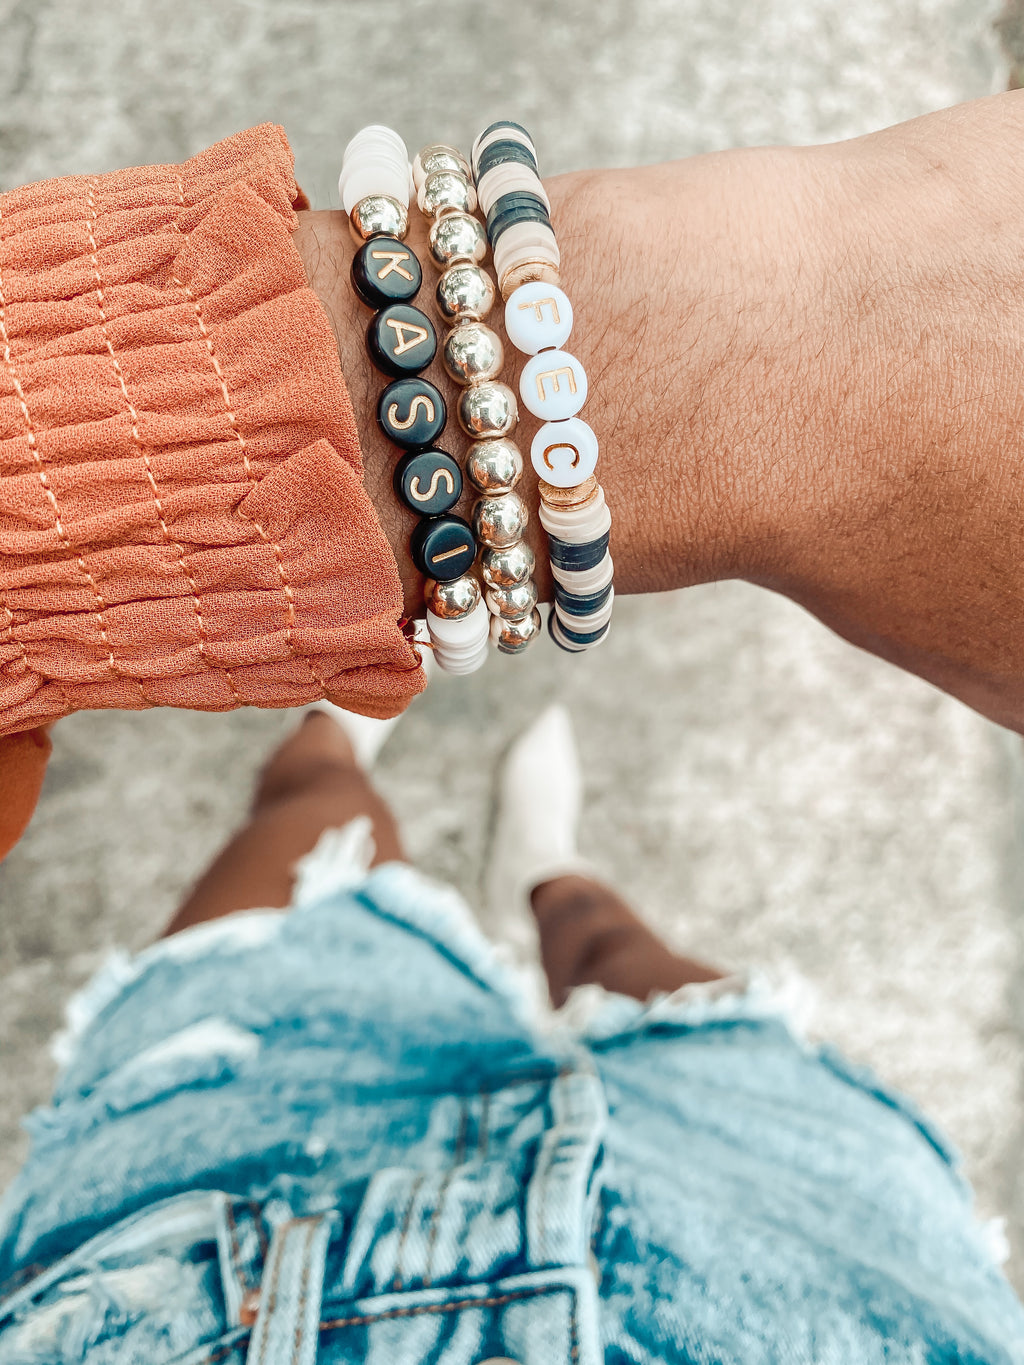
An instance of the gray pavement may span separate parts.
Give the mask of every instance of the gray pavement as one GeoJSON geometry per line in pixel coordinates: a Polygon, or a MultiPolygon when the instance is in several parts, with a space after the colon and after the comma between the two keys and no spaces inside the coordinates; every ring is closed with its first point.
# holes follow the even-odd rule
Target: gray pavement
{"type": "MultiPolygon", "coordinates": [[[[744,585],[726,584],[622,603],[608,646],[579,661],[544,649],[468,680],[439,678],[383,752],[379,775],[421,864],[477,897],[496,767],[504,745],[547,699],[564,699],[576,719],[587,771],[585,849],[679,945],[738,966],[763,965],[809,1013],[811,1027],[916,1096],[963,1148],[984,1215],[1007,1214],[1024,1285],[1024,1190],[1019,1161],[1023,1122],[1018,743],[927,686],[847,647],[789,603],[744,585]]],[[[466,144],[484,121],[507,114],[531,126],[548,169],[643,162],[731,145],[840,139],[1006,86],[1008,67],[994,30],[995,0],[861,0],[631,0],[594,5],[406,2],[278,3],[262,0],[141,0],[83,5],[67,0],[0,1],[0,184],[185,156],[240,127],[271,118],[287,126],[303,184],[316,204],[331,204],[341,145],[363,121],[388,120],[416,144],[445,137],[466,144]]],[[[0,1184],[25,1153],[17,1118],[45,1096],[52,1074],[45,1047],[67,996],[113,947],[145,944],[243,810],[256,765],[291,722],[285,714],[249,712],[220,717],[165,711],[137,715],[83,714],[61,725],[41,807],[29,834],[0,870],[0,1184]]]]}

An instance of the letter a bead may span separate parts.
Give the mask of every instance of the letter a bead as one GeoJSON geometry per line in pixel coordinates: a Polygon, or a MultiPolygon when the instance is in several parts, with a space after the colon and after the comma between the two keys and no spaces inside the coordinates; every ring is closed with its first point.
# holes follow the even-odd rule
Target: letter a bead
{"type": "Polygon", "coordinates": [[[519,286],[507,301],[505,307],[505,327],[510,340],[520,352],[531,356],[545,349],[563,347],[572,332],[573,312],[569,299],[560,288],[539,280],[519,286]]]}
{"type": "Polygon", "coordinates": [[[531,443],[531,461],[539,477],[548,484],[560,488],[573,488],[585,482],[594,472],[598,459],[598,440],[591,427],[578,416],[563,421],[547,422],[538,430],[531,443]]]}
{"type": "Polygon", "coordinates": [[[523,402],[531,413],[542,420],[557,421],[575,416],[586,401],[588,387],[586,373],[578,360],[566,351],[552,349],[534,356],[525,364],[520,377],[520,391],[523,402]]]}

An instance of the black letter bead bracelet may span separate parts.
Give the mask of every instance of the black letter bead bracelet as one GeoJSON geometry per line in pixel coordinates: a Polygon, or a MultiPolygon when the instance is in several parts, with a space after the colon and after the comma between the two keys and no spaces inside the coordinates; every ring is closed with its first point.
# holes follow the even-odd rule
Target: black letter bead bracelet
{"type": "Polygon", "coordinates": [[[595,475],[599,446],[592,428],[578,415],[587,398],[587,376],[580,362],[564,348],[573,329],[572,307],[560,284],[558,248],[531,138],[519,124],[503,122],[488,126],[474,145],[471,163],[450,145],[428,145],[409,163],[406,146],[396,132],[381,126],[365,127],[346,147],[338,189],[358,245],[351,272],[355,293],[373,311],[365,341],[370,361],[388,380],[378,400],[377,421],[397,450],[393,483],[398,499],[420,518],[409,540],[413,560],[427,580],[426,623],[436,660],[449,673],[472,673],[484,663],[490,641],[501,653],[520,654],[541,634],[532,551],[523,538],[530,515],[516,488],[525,464],[513,437],[519,420],[517,396],[500,378],[504,360],[503,340],[485,321],[501,294],[506,336],[526,357],[518,392],[525,409],[543,423],[531,440],[530,457],[540,480],[540,519],[547,536],[556,596],[548,618],[548,634],[565,651],[578,653],[600,643],[608,634],[614,594],[609,543],[611,517],[595,475]],[[422,266],[406,243],[411,197],[429,222],[429,258],[439,272],[433,319],[414,304],[422,284],[422,266]],[[455,420],[469,442],[461,461],[439,445],[448,417],[442,393],[421,375],[438,353],[438,326],[444,332],[439,351],[445,371],[460,389],[455,420]],[[477,496],[470,523],[453,513],[467,483],[477,496]],[[498,287],[483,267],[490,246],[498,287]]]}

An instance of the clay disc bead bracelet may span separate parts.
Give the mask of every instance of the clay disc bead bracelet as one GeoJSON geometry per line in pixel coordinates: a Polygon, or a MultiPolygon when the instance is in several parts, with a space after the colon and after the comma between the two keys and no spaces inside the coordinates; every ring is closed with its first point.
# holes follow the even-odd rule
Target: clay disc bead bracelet
{"type": "Polygon", "coordinates": [[[473,169],[505,307],[505,330],[512,344],[528,358],[519,378],[522,404],[543,423],[531,442],[530,457],[540,481],[540,520],[547,534],[556,595],[547,626],[554,641],[567,652],[582,652],[607,638],[614,600],[613,565],[609,549],[611,516],[595,474],[599,452],[596,434],[579,415],[588,395],[587,374],[577,358],[564,348],[572,332],[574,311],[560,284],[558,247],[550,221],[548,198],[540,181],[535,148],[529,134],[518,123],[498,122],[485,129],[473,147],[473,169]]]}
{"type": "MultiPolygon", "coordinates": [[[[480,496],[473,511],[473,529],[483,550],[481,569],[486,586],[485,603],[490,619],[476,608],[464,618],[466,631],[484,632],[502,653],[522,653],[540,634],[541,622],[533,580],[534,556],[522,539],[529,519],[527,507],[515,489],[524,468],[523,456],[511,438],[519,418],[515,392],[499,379],[505,352],[499,335],[484,322],[497,300],[494,284],[482,266],[487,250],[487,233],[473,214],[478,202],[468,163],[455,148],[437,144],[422,149],[412,167],[418,205],[430,222],[429,245],[431,259],[441,272],[436,292],[439,315],[450,326],[440,351],[447,374],[461,387],[457,413],[462,430],[473,439],[465,460],[466,477],[480,496]]],[[[460,641],[454,630],[454,590],[439,584],[431,589],[427,620],[438,657],[449,658],[460,641]]],[[[466,644],[468,659],[475,658],[466,644]]]]}
{"type": "MultiPolygon", "coordinates": [[[[414,188],[405,144],[395,131],[378,125],[362,129],[346,146],[338,190],[358,246],[350,276],[357,296],[374,311],[366,333],[366,349],[374,366],[391,381],[381,392],[376,416],[383,433],[402,453],[394,472],[394,488],[401,502],[421,518],[409,539],[414,563],[433,584],[433,606],[451,619],[441,638],[431,629],[438,661],[451,672],[470,672],[482,662],[487,638],[487,615],[478,581],[468,574],[477,555],[476,537],[467,522],[451,513],[463,493],[463,474],[457,461],[437,444],[448,418],[441,391],[420,376],[437,353],[437,337],[432,320],[412,303],[422,284],[421,264],[406,243],[409,197],[414,188]]],[[[467,180],[468,193],[475,200],[475,192],[467,180]]]]}

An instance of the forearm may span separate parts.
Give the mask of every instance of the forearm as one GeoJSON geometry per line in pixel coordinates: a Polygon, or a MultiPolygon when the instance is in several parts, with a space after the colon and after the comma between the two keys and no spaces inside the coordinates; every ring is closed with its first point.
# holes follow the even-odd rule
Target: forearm
{"type": "MultiPolygon", "coordinates": [[[[922,675],[1012,728],[1024,727],[1024,637],[1019,627],[1024,586],[1019,478],[1024,456],[1021,354],[1024,349],[1024,209],[1019,149],[1024,143],[1024,97],[1013,95],[978,102],[852,142],[819,148],[735,151],[657,167],[561,176],[547,182],[576,320],[572,344],[592,379],[586,414],[602,444],[601,478],[614,514],[613,548],[620,591],[655,591],[718,578],[743,577],[793,596],[847,638],[922,675]]],[[[393,456],[371,417],[378,385],[361,348],[366,318],[346,280],[351,249],[342,215],[316,215],[299,230],[330,245],[314,264],[314,282],[332,312],[364,442],[368,484],[405,574],[408,607],[423,603],[404,548],[408,528],[389,488],[393,456]]],[[[533,429],[526,414],[519,442],[526,447],[533,429]]],[[[507,366],[515,383],[516,352],[507,347],[507,366]]]]}

